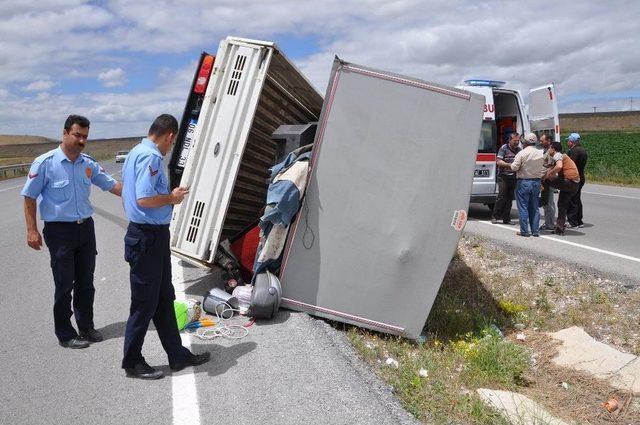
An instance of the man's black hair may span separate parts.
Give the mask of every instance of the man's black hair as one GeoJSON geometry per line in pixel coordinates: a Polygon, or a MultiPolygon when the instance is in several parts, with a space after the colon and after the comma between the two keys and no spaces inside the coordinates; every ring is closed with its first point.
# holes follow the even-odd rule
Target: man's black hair
{"type": "Polygon", "coordinates": [[[559,142],[552,142],[551,145],[556,152],[560,152],[561,153],[563,152],[563,148],[561,143],[559,142]]]}
{"type": "Polygon", "coordinates": [[[74,124],[78,124],[81,128],[89,128],[90,126],[90,122],[86,117],[78,115],[72,115],[74,114],[70,115],[69,115],[65,122],[64,127],[65,131],[69,131],[74,124]]]}
{"type": "Polygon", "coordinates": [[[178,130],[178,123],[175,117],[169,114],[162,114],[156,118],[149,129],[148,136],[157,136],[159,137],[171,132],[172,133],[177,134],[178,130]]]}

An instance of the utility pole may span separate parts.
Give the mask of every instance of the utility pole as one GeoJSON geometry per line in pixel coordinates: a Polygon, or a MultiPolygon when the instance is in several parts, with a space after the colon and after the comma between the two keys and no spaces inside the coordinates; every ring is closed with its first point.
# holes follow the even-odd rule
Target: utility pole
{"type": "Polygon", "coordinates": [[[593,113],[597,113],[596,112],[597,107],[595,105],[593,108],[593,113]]]}
{"type": "Polygon", "coordinates": [[[633,97],[630,97],[630,111],[633,111],[633,97]]]}

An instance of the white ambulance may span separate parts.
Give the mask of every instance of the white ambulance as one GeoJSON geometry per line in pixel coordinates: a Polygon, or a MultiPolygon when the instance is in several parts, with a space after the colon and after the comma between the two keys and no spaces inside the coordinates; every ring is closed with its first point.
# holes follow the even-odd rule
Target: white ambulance
{"type": "Polygon", "coordinates": [[[527,111],[518,90],[506,88],[503,81],[473,79],[465,81],[464,85],[457,87],[465,90],[483,95],[485,99],[483,120],[479,142],[471,198],[471,203],[482,203],[493,209],[498,193],[496,162],[496,155],[500,147],[508,141],[509,134],[515,131],[521,135],[532,131],[539,136],[545,133],[552,135],[555,141],[560,141],[560,134],[557,102],[554,84],[547,84],[529,91],[529,103],[527,111]]]}

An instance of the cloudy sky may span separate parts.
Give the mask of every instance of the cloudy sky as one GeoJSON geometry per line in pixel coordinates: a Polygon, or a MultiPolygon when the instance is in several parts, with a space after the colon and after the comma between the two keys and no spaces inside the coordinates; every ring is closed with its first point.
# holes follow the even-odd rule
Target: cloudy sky
{"type": "Polygon", "coordinates": [[[216,52],[219,41],[228,35],[276,41],[287,56],[294,61],[323,94],[334,54],[345,60],[455,86],[466,78],[479,77],[505,80],[522,91],[551,81],[557,83],[561,112],[628,110],[633,96],[634,109],[640,109],[640,1],[515,1],[347,0],[185,0],[95,1],[73,0],[1,0],[0,5],[0,134],[28,134],[58,137],[67,114],[80,112],[92,120],[91,137],[113,137],[145,134],[152,119],[163,112],[181,115],[200,51],[216,52]]]}

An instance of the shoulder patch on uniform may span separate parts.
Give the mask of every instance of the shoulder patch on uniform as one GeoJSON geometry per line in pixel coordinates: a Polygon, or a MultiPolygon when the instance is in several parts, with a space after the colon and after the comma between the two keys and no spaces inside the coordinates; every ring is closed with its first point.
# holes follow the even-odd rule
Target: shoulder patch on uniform
{"type": "Polygon", "coordinates": [[[148,166],[150,173],[150,174],[152,177],[156,175],[157,175],[158,171],[159,173],[159,168],[154,171],[155,170],[153,170],[151,165],[149,165],[149,168],[148,166]]]}

